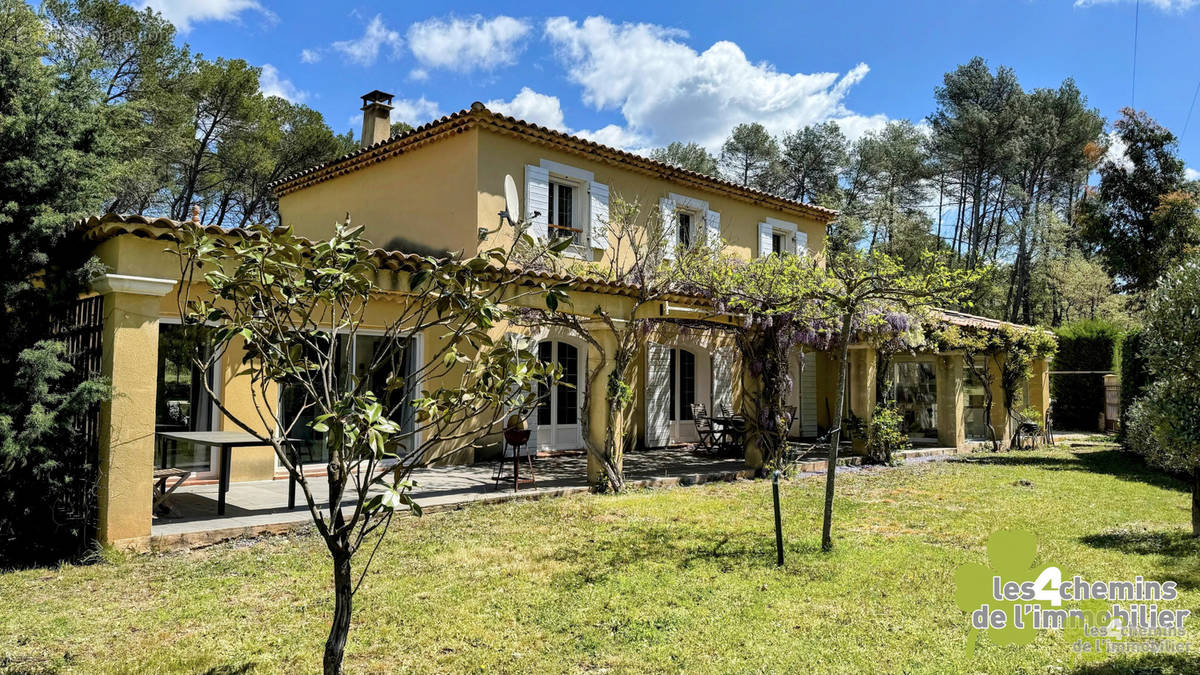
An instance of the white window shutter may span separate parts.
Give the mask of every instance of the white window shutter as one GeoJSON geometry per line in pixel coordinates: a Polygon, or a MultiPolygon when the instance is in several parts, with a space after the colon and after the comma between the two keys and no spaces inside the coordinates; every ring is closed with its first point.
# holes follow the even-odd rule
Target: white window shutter
{"type": "Polygon", "coordinates": [[[669,386],[671,377],[670,366],[670,347],[651,342],[647,344],[646,359],[647,366],[646,370],[645,403],[646,416],[645,443],[646,447],[662,447],[669,444],[670,436],[669,408],[670,404],[669,386]]]}
{"type": "Polygon", "coordinates": [[[770,255],[773,251],[772,240],[773,228],[770,224],[763,222],[758,224],[758,254],[761,258],[770,255]]]}
{"type": "Polygon", "coordinates": [[[668,198],[661,198],[659,208],[663,231],[663,236],[664,258],[670,260],[674,260],[676,246],[678,245],[676,223],[676,202],[668,198]]]}
{"type": "Polygon", "coordinates": [[[712,415],[721,414],[722,404],[733,411],[733,352],[732,348],[724,347],[714,351],[712,357],[712,415]]]}
{"type": "Polygon", "coordinates": [[[817,419],[816,353],[806,352],[801,354],[801,370],[799,380],[799,418],[801,435],[805,437],[816,437],[818,432],[817,419]]]}
{"type": "Polygon", "coordinates": [[[794,236],[795,238],[796,255],[808,255],[808,233],[797,230],[794,236]]]}
{"type": "Polygon", "coordinates": [[[720,213],[712,210],[707,210],[705,214],[705,221],[707,232],[707,246],[714,247],[718,246],[721,238],[720,219],[720,213]]]}
{"type": "Polygon", "coordinates": [[[549,173],[547,169],[527,164],[525,168],[526,188],[526,216],[530,221],[530,234],[536,238],[545,241],[548,237],[548,225],[550,196],[549,173]]]}
{"type": "Polygon", "coordinates": [[[609,186],[593,181],[590,185],[590,233],[591,247],[599,249],[606,249],[610,246],[608,242],[609,206],[609,186]]]}

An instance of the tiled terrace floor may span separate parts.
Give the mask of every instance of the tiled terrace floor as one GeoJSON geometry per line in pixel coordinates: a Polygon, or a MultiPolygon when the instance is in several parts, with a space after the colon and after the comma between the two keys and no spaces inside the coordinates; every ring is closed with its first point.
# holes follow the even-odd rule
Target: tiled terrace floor
{"type": "MultiPolygon", "coordinates": [[[[157,548],[168,548],[209,543],[245,534],[282,531],[302,526],[311,521],[302,496],[297,492],[297,509],[289,511],[287,507],[288,480],[231,483],[227,495],[226,515],[216,514],[217,484],[182,486],[169,499],[171,514],[153,519],[151,545],[157,548]]],[[[470,465],[419,469],[411,477],[420,485],[413,491],[417,502],[426,510],[435,510],[480,501],[501,501],[514,498],[511,482],[497,487],[492,479],[493,466],[490,462],[470,465]]],[[[627,453],[625,461],[627,481],[644,484],[692,483],[720,479],[729,480],[747,474],[742,459],[725,459],[696,455],[684,449],[660,449],[627,453]]],[[[535,459],[536,487],[523,486],[516,496],[522,498],[544,497],[587,490],[585,456],[572,455],[535,459]]],[[[328,495],[323,478],[313,478],[309,484],[320,504],[327,505],[328,495]]]]}

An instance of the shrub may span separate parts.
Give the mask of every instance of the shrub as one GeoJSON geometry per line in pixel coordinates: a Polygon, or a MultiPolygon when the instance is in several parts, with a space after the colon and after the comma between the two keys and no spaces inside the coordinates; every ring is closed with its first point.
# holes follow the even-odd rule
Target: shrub
{"type": "Polygon", "coordinates": [[[905,450],[910,447],[908,436],[905,430],[904,418],[894,406],[881,404],[875,408],[868,430],[866,448],[868,457],[877,463],[891,465],[899,463],[895,453],[905,450]]]}
{"type": "MultiPolygon", "coordinates": [[[[1148,367],[1154,379],[1134,408],[1144,401],[1144,410],[1138,409],[1135,416],[1138,425],[1126,437],[1143,434],[1147,428],[1154,436],[1153,444],[1145,448],[1149,461],[1172,470],[1192,473],[1192,517],[1193,535],[1200,536],[1200,324],[1200,255],[1179,266],[1161,278],[1158,286],[1153,292],[1145,314],[1144,350],[1148,367]]],[[[1144,442],[1139,437],[1134,443],[1140,445],[1144,442]]]]}
{"type": "Polygon", "coordinates": [[[1200,409],[1196,403],[1200,398],[1200,394],[1164,380],[1151,383],[1143,396],[1134,401],[1128,412],[1125,448],[1144,457],[1150,464],[1172,472],[1185,473],[1191,470],[1195,456],[1200,455],[1200,409]]]}
{"type": "Polygon", "coordinates": [[[1141,397],[1131,402],[1124,414],[1122,427],[1125,433],[1123,447],[1127,450],[1144,458],[1149,462],[1160,465],[1150,459],[1160,457],[1162,453],[1154,437],[1154,428],[1157,418],[1153,404],[1147,397],[1141,397]]]}
{"type": "Polygon", "coordinates": [[[1120,386],[1120,411],[1121,425],[1119,429],[1119,439],[1123,441],[1127,438],[1128,432],[1130,410],[1134,400],[1143,395],[1151,380],[1145,354],[1144,337],[1141,329],[1133,329],[1125,335],[1121,345],[1120,386]]]}
{"type": "MultiPolygon", "coordinates": [[[[1120,328],[1112,322],[1100,320],[1085,320],[1064,325],[1055,330],[1058,340],[1058,351],[1054,363],[1054,371],[1107,371],[1112,369],[1121,333],[1120,328]]],[[[1054,421],[1055,427],[1073,429],[1094,429],[1105,404],[1103,374],[1089,375],[1056,375],[1051,377],[1051,390],[1054,403],[1054,421]]]]}

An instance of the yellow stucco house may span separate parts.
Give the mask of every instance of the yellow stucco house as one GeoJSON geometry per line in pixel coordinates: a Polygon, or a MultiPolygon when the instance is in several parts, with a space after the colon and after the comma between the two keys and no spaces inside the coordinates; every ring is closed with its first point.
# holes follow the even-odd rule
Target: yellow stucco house
{"type": "MultiPolygon", "coordinates": [[[[494,228],[506,201],[502,193],[506,174],[520,185],[522,207],[536,234],[569,233],[575,241],[566,253],[583,261],[601,261],[612,254],[603,227],[613,194],[662,212],[680,246],[698,240],[702,232],[720,236],[736,254],[748,258],[776,253],[820,254],[834,211],[788,200],[491,112],[479,104],[389,139],[390,96],[374,91],[364,98],[363,148],[276,184],[281,221],[309,239],[320,240],[349,212],[383,256],[468,250],[496,244],[479,240],[481,228],[494,228]]],[[[206,395],[183,355],[175,292],[180,277],[178,259],[164,250],[178,224],[163,219],[112,215],[89,219],[81,229],[110,273],[95,283],[93,302],[101,303],[101,373],[110,377],[118,395],[101,409],[100,431],[99,537],[105,543],[137,545],[149,538],[153,519],[150,488],[154,466],[179,466],[193,473],[191,480],[213,480],[221,457],[214,450],[155,439],[163,429],[215,431],[232,428],[206,395]]],[[[639,370],[632,424],[634,447],[659,447],[696,441],[690,403],[739,408],[744,374],[729,339],[665,326],[650,336],[639,370]]],[[[982,388],[964,372],[962,355],[929,353],[893,359],[889,373],[877,373],[874,349],[861,344],[851,349],[850,410],[866,419],[874,405],[877,377],[892,378],[899,390],[912,437],[957,449],[983,436],[982,388]]],[[[814,437],[827,426],[838,366],[832,354],[792,354],[795,377],[793,437],[814,437]]],[[[576,392],[564,387],[547,395],[531,421],[538,450],[569,451],[583,447],[581,417],[587,414],[593,434],[603,435],[603,397],[594,397],[593,410],[581,410],[576,392]]],[[[588,344],[559,330],[535,333],[540,356],[566,364],[564,379],[577,383],[588,368],[588,344]]],[[[247,448],[230,464],[232,482],[278,478],[281,474],[270,448],[247,448]]],[[[212,384],[232,411],[252,406],[248,389],[235,373],[240,354],[226,353],[212,384]]],[[[619,284],[590,280],[575,286],[578,308],[602,303],[619,316],[627,304],[619,284]]],[[[1045,412],[1048,402],[1047,365],[1039,361],[1022,402],[1045,412]]],[[[1001,322],[948,312],[949,321],[988,329],[1001,322]]],[[[374,348],[370,334],[351,347],[349,369],[374,348]]],[[[1008,438],[1009,418],[998,397],[992,418],[1002,438],[1008,438]]],[[[386,303],[370,308],[382,328],[388,323],[386,303]]],[[[469,449],[449,459],[466,464],[481,458],[469,449]]],[[[419,357],[426,336],[412,336],[411,352],[419,357]]],[[[661,317],[680,309],[663,302],[661,317]]],[[[288,393],[280,390],[280,405],[287,410],[288,393]]],[[[310,459],[315,466],[322,462],[318,449],[310,459]]]]}

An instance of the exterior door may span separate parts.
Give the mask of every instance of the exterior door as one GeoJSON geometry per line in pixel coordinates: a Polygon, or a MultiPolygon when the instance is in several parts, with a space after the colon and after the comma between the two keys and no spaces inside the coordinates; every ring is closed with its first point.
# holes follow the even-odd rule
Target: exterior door
{"type": "Polygon", "coordinates": [[[574,344],[561,341],[547,340],[538,344],[538,358],[545,363],[558,363],[562,375],[559,383],[553,386],[539,385],[536,419],[537,424],[536,441],[539,450],[577,450],[583,447],[580,419],[583,412],[580,408],[586,355],[574,344]]]}
{"type": "Polygon", "coordinates": [[[672,440],[679,443],[694,443],[699,441],[691,406],[696,403],[704,403],[709,408],[709,403],[698,398],[698,392],[704,391],[704,387],[700,386],[700,368],[698,363],[700,359],[695,352],[682,348],[670,349],[669,405],[668,411],[672,426],[672,440]]]}
{"type": "Polygon", "coordinates": [[[817,423],[816,354],[809,352],[797,351],[797,357],[792,362],[793,396],[796,402],[797,412],[790,430],[790,434],[803,438],[815,438],[818,432],[817,423]]]}
{"type": "MultiPolygon", "coordinates": [[[[219,428],[220,413],[204,385],[205,373],[195,366],[193,359],[198,350],[204,352],[208,341],[206,328],[160,321],[156,391],[156,431],[211,431],[219,428]]],[[[214,474],[217,463],[216,450],[208,446],[156,438],[156,466],[184,469],[204,477],[214,474]]],[[[215,369],[207,374],[210,387],[215,391],[219,390],[221,382],[215,369]]]]}

